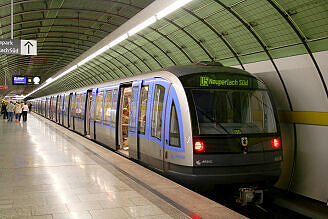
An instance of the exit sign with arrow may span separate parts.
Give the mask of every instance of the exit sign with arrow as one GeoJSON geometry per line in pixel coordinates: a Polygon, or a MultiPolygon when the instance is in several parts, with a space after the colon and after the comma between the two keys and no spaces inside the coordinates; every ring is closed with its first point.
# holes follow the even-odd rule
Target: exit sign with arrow
{"type": "Polygon", "coordinates": [[[37,41],[35,40],[21,40],[21,55],[37,55],[37,41]]]}
{"type": "Polygon", "coordinates": [[[5,39],[0,39],[0,55],[2,54],[6,54],[25,55],[37,55],[37,41],[35,40],[25,40],[5,39]]]}

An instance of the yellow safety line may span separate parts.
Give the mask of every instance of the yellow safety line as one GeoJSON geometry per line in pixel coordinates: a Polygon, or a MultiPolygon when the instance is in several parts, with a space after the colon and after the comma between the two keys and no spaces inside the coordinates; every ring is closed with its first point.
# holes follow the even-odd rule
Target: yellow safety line
{"type": "Polygon", "coordinates": [[[291,111],[279,111],[279,120],[282,122],[289,123],[304,124],[315,125],[319,125],[328,126],[328,112],[309,112],[291,111]]]}

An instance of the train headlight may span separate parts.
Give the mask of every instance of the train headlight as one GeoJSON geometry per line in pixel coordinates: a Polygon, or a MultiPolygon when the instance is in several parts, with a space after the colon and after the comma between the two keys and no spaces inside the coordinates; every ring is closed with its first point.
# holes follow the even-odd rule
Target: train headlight
{"type": "Polygon", "coordinates": [[[275,138],[271,140],[271,144],[274,149],[279,149],[281,145],[280,139],[276,138],[275,138]]]}
{"type": "Polygon", "coordinates": [[[201,141],[196,141],[194,144],[194,150],[197,152],[203,152],[205,148],[204,143],[201,141]]]}

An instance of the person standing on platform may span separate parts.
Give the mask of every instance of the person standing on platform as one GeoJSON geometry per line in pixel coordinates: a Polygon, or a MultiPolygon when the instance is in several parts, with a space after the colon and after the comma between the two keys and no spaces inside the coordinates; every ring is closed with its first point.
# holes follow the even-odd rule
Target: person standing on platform
{"type": "Polygon", "coordinates": [[[2,115],[3,113],[3,119],[7,119],[8,117],[7,111],[6,106],[7,108],[7,104],[8,103],[4,102],[2,104],[1,111],[2,115]]]}
{"type": "Polygon", "coordinates": [[[19,122],[20,120],[21,115],[22,111],[22,108],[21,103],[17,102],[15,106],[15,112],[16,122],[19,122]]]}
{"type": "Polygon", "coordinates": [[[29,112],[31,112],[32,104],[30,101],[28,104],[29,112]]]}
{"type": "Polygon", "coordinates": [[[15,106],[12,101],[10,101],[7,106],[6,109],[7,109],[8,117],[8,121],[13,121],[13,115],[15,107],[15,106]]]}
{"type": "Polygon", "coordinates": [[[26,122],[27,120],[27,114],[29,110],[29,108],[27,104],[25,102],[22,108],[23,122],[26,122]]]}

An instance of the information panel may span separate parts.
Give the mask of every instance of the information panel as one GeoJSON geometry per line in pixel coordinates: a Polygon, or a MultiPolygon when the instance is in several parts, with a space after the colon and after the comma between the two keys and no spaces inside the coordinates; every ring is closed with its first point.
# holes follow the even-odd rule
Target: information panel
{"type": "Polygon", "coordinates": [[[12,80],[12,84],[15,85],[39,85],[40,83],[40,77],[38,76],[13,76],[12,80]]]}
{"type": "Polygon", "coordinates": [[[0,39],[0,54],[7,54],[26,55],[37,55],[37,41],[35,40],[23,40],[5,39],[0,39]]]}

